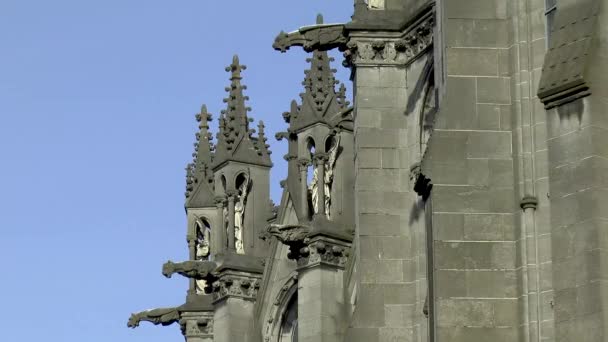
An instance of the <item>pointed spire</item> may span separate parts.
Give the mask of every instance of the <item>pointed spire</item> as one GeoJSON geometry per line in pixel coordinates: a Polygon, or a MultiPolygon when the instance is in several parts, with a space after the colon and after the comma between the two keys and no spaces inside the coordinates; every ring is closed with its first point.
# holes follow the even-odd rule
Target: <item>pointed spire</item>
{"type": "Polygon", "coordinates": [[[250,120],[247,116],[247,112],[251,110],[245,103],[249,98],[243,95],[243,91],[247,87],[241,84],[241,71],[246,70],[246,66],[240,64],[238,56],[234,55],[231,65],[226,67],[226,71],[231,73],[230,79],[231,85],[225,89],[228,93],[228,97],[223,100],[227,104],[227,108],[222,112],[225,114],[224,119],[225,128],[223,134],[225,141],[227,150],[232,150],[235,143],[244,136],[249,134],[249,124],[250,120]]]}
{"type": "Polygon", "coordinates": [[[203,104],[200,113],[196,115],[196,119],[199,123],[199,131],[196,136],[197,140],[195,167],[195,171],[194,176],[196,180],[200,181],[204,179],[210,182],[212,179],[212,174],[210,167],[212,160],[212,152],[213,146],[211,141],[212,137],[211,133],[209,131],[209,127],[208,123],[212,120],[211,114],[207,110],[206,105],[203,104]]]}

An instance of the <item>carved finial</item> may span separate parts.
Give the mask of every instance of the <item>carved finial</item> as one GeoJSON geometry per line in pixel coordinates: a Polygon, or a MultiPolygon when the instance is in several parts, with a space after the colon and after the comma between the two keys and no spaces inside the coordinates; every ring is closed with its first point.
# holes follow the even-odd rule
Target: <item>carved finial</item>
{"type": "Polygon", "coordinates": [[[323,24],[323,17],[321,13],[317,14],[316,20],[316,24],[319,25],[323,24]]]}
{"type": "Polygon", "coordinates": [[[258,126],[258,135],[257,146],[258,154],[262,156],[262,155],[268,155],[272,153],[269,149],[270,145],[266,143],[267,139],[265,135],[265,127],[263,121],[260,120],[258,126]]]}

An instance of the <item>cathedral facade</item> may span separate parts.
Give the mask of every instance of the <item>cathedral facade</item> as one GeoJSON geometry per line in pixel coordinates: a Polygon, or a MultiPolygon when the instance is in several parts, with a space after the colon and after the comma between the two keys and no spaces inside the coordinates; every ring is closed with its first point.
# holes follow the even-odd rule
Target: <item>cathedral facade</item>
{"type": "Polygon", "coordinates": [[[608,0],[355,0],[351,22],[325,25],[320,15],[314,25],[278,34],[272,47],[281,53],[300,47],[310,54],[300,99],[285,103],[285,130],[275,137],[288,145],[287,172],[280,204],[274,205],[269,196],[271,154],[262,122],[253,130],[242,79],[245,68],[236,55],[228,69],[230,82],[225,109],[219,114],[217,139],[212,139],[209,125],[211,114],[201,107],[194,159],[187,167],[186,202],[189,260],[164,264],[163,273],[167,278],[177,274],[191,279],[184,305],[133,313],[127,325],[135,328],[142,320],[162,325],[179,324],[187,342],[250,342],[527,341],[608,341],[608,108],[608,0]],[[328,49],[344,52],[343,64],[351,70],[354,103],[347,101],[346,86],[336,79],[328,49]]]}

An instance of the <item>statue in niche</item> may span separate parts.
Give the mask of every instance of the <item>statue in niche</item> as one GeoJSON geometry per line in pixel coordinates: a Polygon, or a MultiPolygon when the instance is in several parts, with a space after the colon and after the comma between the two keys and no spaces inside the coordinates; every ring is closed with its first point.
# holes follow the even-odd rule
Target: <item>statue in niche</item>
{"type": "Polygon", "coordinates": [[[315,215],[318,211],[318,171],[316,166],[314,166],[313,169],[313,173],[311,182],[309,185],[309,190],[313,212],[315,215]]]}
{"type": "Polygon", "coordinates": [[[237,198],[238,199],[235,203],[235,214],[234,223],[235,233],[235,246],[237,254],[244,254],[243,230],[244,228],[244,216],[246,205],[246,201],[249,190],[250,184],[250,177],[251,176],[247,175],[241,184],[238,189],[237,198]]]}
{"type": "MultiPolygon", "coordinates": [[[[333,180],[333,173],[337,156],[340,138],[337,135],[337,140],[333,138],[332,144],[328,152],[328,161],[323,165],[324,169],[324,196],[325,194],[324,202],[325,214],[327,218],[330,218],[331,191],[331,187],[333,180]]],[[[317,183],[318,179],[318,171],[317,167],[314,167],[311,183],[309,186],[309,191],[311,195],[313,211],[315,215],[319,210],[318,187],[317,183]]]]}
{"type": "MultiPolygon", "coordinates": [[[[195,253],[195,257],[197,261],[205,261],[209,260],[210,254],[210,227],[207,221],[203,220],[196,223],[196,236],[195,253]]],[[[195,282],[196,287],[195,289],[197,294],[203,294],[205,293],[204,289],[208,286],[206,280],[201,279],[197,279],[195,282]]]]}
{"type": "Polygon", "coordinates": [[[209,260],[210,252],[210,227],[207,221],[203,220],[196,224],[196,239],[195,252],[196,260],[201,261],[209,260]]]}
{"type": "Polygon", "coordinates": [[[324,180],[325,204],[325,212],[328,219],[330,218],[331,191],[331,187],[333,180],[333,173],[337,157],[340,139],[340,135],[337,135],[336,138],[332,139],[332,145],[329,150],[329,155],[327,163],[325,165],[324,180]]]}
{"type": "Polygon", "coordinates": [[[224,246],[227,247],[228,247],[229,226],[229,211],[227,206],[225,205],[223,208],[222,212],[223,216],[223,221],[225,233],[225,237],[224,246]]]}

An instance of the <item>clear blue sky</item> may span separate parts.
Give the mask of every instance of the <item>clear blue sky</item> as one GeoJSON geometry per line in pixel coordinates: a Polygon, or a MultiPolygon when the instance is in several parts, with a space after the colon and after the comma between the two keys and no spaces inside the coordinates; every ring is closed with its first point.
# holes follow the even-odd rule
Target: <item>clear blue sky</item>
{"type": "MultiPolygon", "coordinates": [[[[286,176],[282,156],[287,150],[273,139],[274,133],[285,128],[281,115],[300,92],[306,55],[299,48],[282,55],[270,48],[276,33],[314,23],[317,12],[323,12],[326,22],[347,22],[352,11],[352,0],[217,0],[115,0],[93,1],[71,0],[0,0],[0,257],[3,262],[0,283],[0,327],[3,341],[105,342],[182,341],[178,326],[160,327],[144,324],[134,331],[125,326],[131,312],[156,307],[180,305],[184,301],[187,282],[184,278],[165,279],[159,271],[167,259],[178,261],[186,258],[184,199],[184,166],[190,161],[196,128],[194,116],[204,102],[214,115],[223,107],[224,87],[228,85],[228,75],[224,70],[235,52],[248,67],[244,74],[254,118],[266,120],[274,165],[272,195],[276,202],[281,192],[277,182],[286,176]]],[[[347,81],[347,71],[339,72],[340,80],[347,81]]],[[[340,67],[341,57],[333,65],[340,67]]]]}

